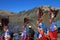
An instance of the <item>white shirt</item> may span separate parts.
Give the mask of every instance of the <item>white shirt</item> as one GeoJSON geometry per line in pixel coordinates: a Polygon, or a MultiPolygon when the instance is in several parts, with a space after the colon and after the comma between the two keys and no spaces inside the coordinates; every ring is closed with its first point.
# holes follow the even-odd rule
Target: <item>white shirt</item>
{"type": "Polygon", "coordinates": [[[9,38],[10,36],[8,33],[8,28],[7,31],[6,31],[4,36],[5,38],[5,40],[8,40],[8,36],[9,38]]]}
{"type": "Polygon", "coordinates": [[[43,35],[39,34],[39,38],[42,38],[42,36],[43,35]]]}

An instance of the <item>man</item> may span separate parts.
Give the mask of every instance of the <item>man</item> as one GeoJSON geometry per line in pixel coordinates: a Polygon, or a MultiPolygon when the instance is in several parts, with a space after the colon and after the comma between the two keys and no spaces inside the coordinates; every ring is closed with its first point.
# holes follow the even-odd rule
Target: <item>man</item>
{"type": "Polygon", "coordinates": [[[51,25],[50,26],[49,35],[51,39],[52,40],[57,40],[57,26],[54,21],[53,23],[53,20],[50,20],[51,25]]]}
{"type": "Polygon", "coordinates": [[[8,25],[4,25],[4,28],[3,29],[5,33],[4,34],[4,40],[12,40],[12,36],[11,38],[12,32],[8,29],[8,25]]]}

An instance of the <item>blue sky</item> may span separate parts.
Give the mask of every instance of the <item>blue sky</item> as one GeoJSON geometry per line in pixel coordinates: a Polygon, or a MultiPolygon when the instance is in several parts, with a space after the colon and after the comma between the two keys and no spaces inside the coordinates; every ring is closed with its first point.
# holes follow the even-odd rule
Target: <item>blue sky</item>
{"type": "Polygon", "coordinates": [[[27,10],[31,9],[35,7],[41,6],[44,5],[42,6],[47,5],[49,5],[55,7],[60,7],[60,0],[0,0],[0,10],[4,10],[12,12],[17,12],[25,10],[27,10]]]}

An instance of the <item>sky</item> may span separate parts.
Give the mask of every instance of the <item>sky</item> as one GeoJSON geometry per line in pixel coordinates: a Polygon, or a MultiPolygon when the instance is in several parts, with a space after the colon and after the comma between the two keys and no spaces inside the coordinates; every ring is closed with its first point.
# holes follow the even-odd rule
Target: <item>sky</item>
{"type": "Polygon", "coordinates": [[[47,5],[55,7],[60,7],[60,0],[0,0],[0,10],[4,10],[12,12],[17,12],[27,10],[31,9],[35,7],[47,5]]]}

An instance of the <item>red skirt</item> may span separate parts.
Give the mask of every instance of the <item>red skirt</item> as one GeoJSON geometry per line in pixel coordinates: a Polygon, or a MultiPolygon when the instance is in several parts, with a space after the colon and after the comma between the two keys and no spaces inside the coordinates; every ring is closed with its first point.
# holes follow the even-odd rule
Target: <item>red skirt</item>
{"type": "Polygon", "coordinates": [[[24,40],[24,37],[22,37],[22,40],[24,40]]]}
{"type": "Polygon", "coordinates": [[[38,40],[47,40],[47,38],[44,34],[42,38],[38,38],[38,40]]]}
{"type": "Polygon", "coordinates": [[[26,36],[26,40],[29,40],[29,36],[27,34],[26,36]]]}
{"type": "MultiPolygon", "coordinates": [[[[57,38],[57,32],[55,31],[55,32],[49,32],[49,35],[51,40],[56,40],[54,38],[57,38]]],[[[57,40],[57,39],[56,39],[57,40]]]]}
{"type": "Polygon", "coordinates": [[[3,37],[2,35],[1,40],[5,40],[4,35],[3,37]]]}
{"type": "Polygon", "coordinates": [[[53,33],[54,38],[57,38],[58,33],[56,31],[54,32],[53,33]]]}
{"type": "MultiPolygon", "coordinates": [[[[29,40],[29,36],[27,35],[26,34],[26,39],[25,40],[29,40]]],[[[22,40],[24,40],[24,36],[23,38],[22,36],[22,40]]]]}

